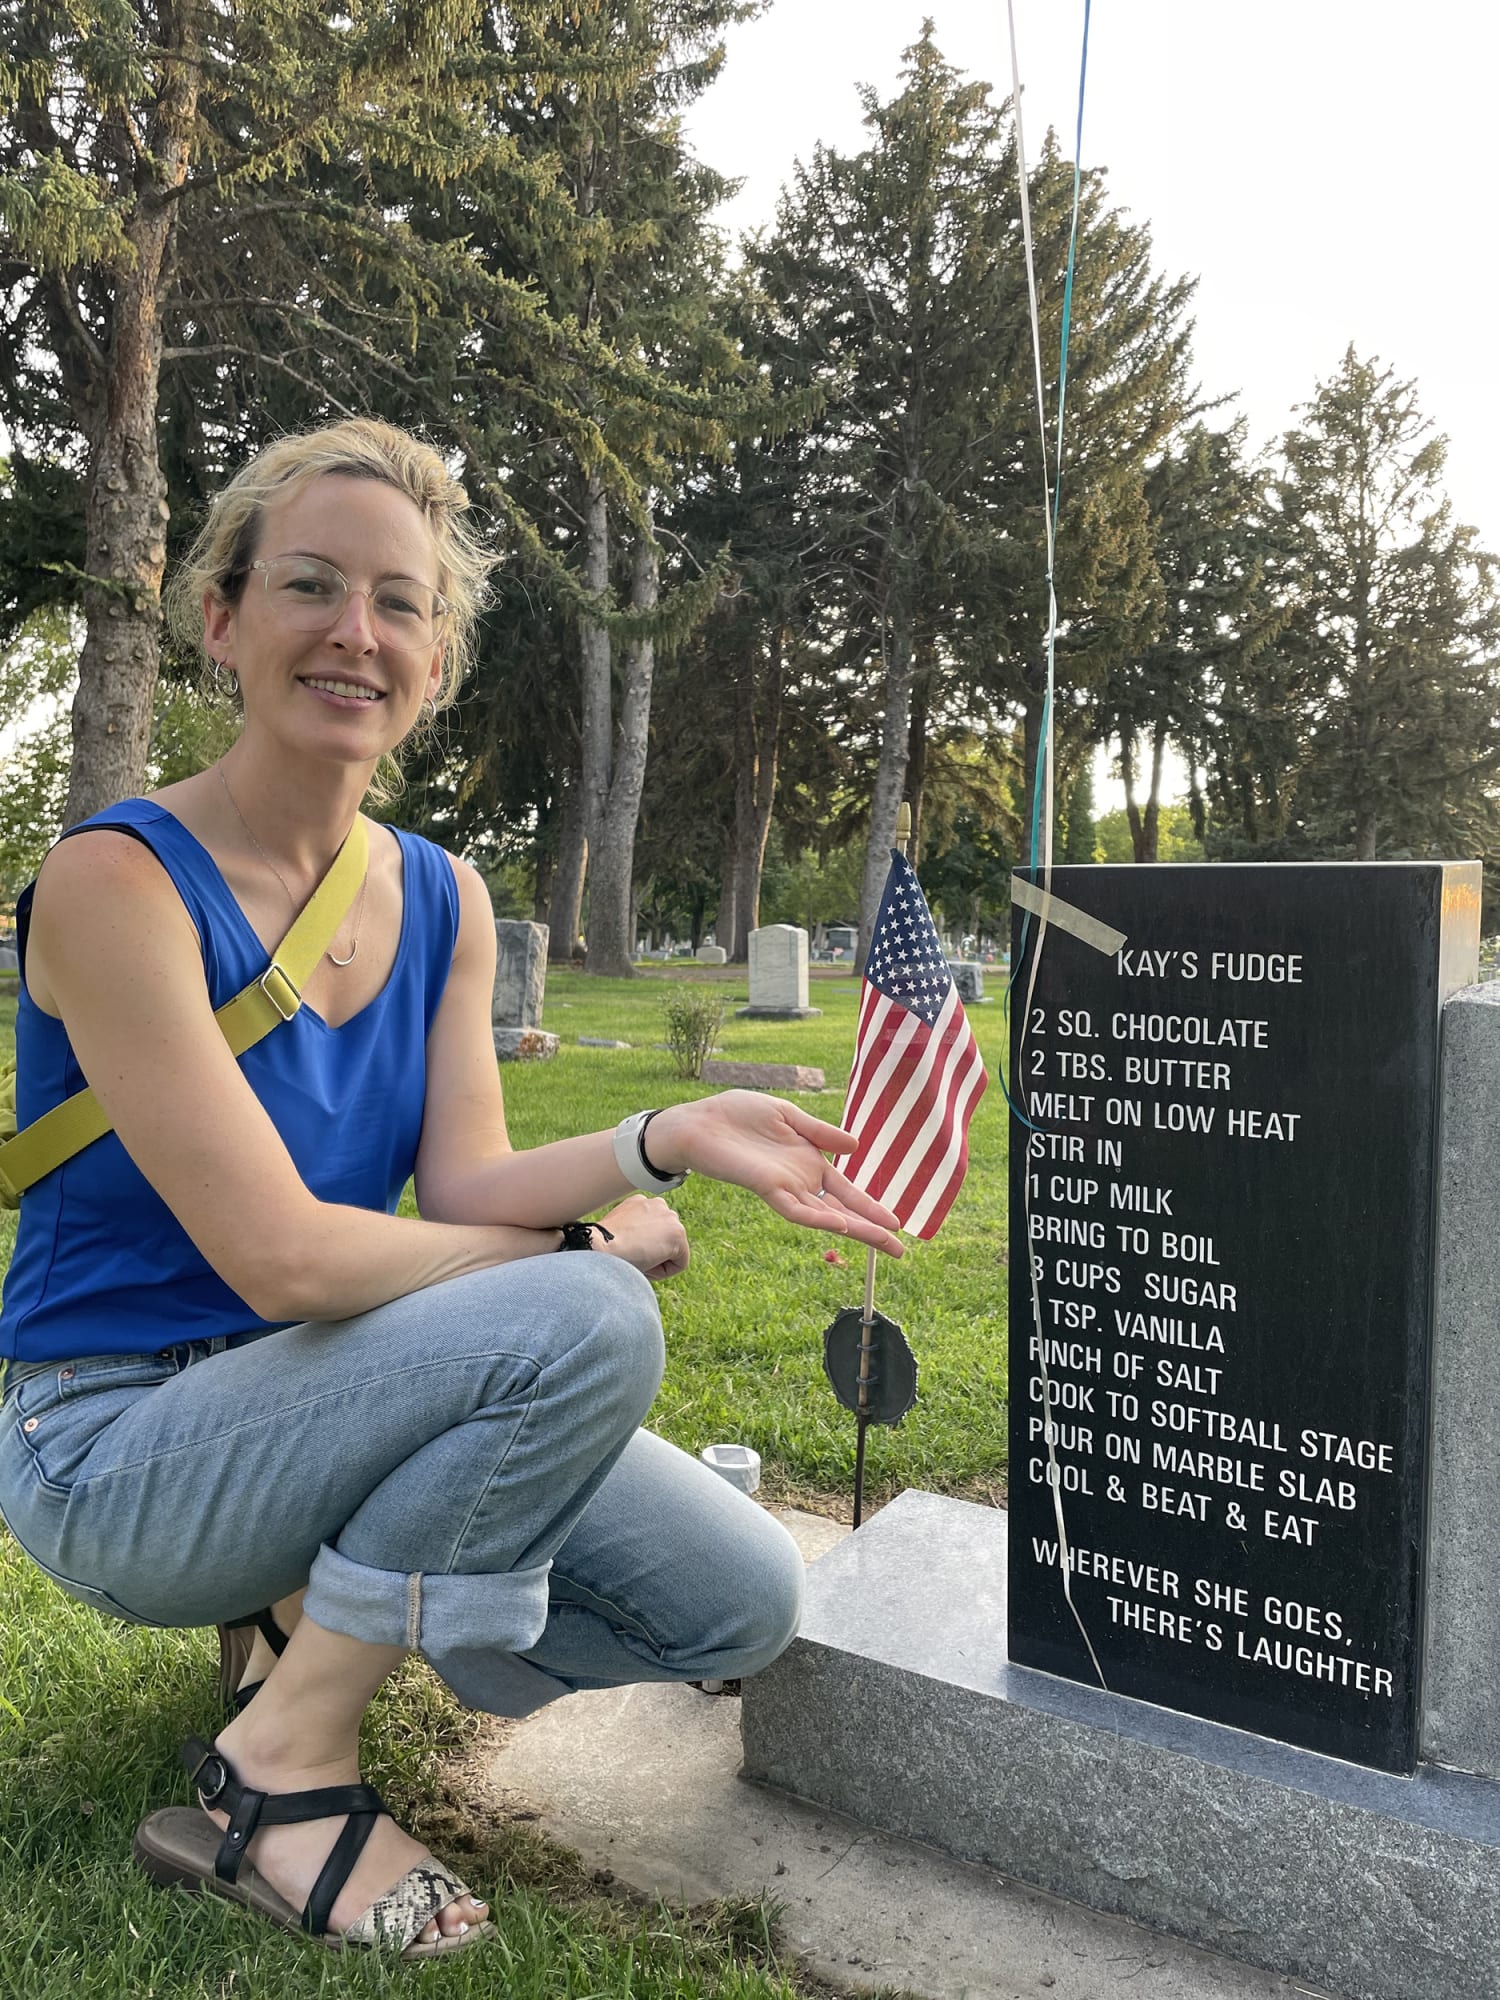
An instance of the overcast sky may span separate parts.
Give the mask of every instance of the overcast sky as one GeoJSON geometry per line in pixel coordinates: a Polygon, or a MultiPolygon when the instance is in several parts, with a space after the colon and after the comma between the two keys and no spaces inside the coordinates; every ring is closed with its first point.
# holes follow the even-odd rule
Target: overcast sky
{"type": "MultiPolygon", "coordinates": [[[[1500,399],[1490,318],[1495,296],[1495,81],[1500,72],[1500,10],[1479,0],[1255,0],[1094,0],[1082,150],[1085,165],[1105,168],[1113,201],[1150,225],[1161,270],[1197,276],[1195,354],[1199,383],[1212,393],[1238,392],[1254,448],[1277,437],[1351,342],[1417,382],[1423,409],[1451,441],[1447,486],[1459,515],[1500,547],[1500,399]]],[[[867,81],[886,97],[928,10],[943,54],[957,67],[1009,91],[1009,49],[1004,0],[776,0],[768,14],[730,32],[725,72],[689,117],[699,155],[746,185],[722,218],[737,229],[768,221],[794,162],[820,141],[851,151],[864,143],[855,84],[867,81]]],[[[1084,0],[1015,0],[1028,159],[1035,159],[1045,127],[1054,125],[1072,158],[1084,0]]]]}

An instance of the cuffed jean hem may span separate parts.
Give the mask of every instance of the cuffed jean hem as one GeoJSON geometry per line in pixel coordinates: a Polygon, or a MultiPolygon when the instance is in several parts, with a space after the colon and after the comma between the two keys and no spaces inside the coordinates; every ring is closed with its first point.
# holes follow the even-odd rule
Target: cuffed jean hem
{"type": "Polygon", "coordinates": [[[567,1684],[514,1657],[540,1640],[549,1617],[548,1563],[507,1573],[432,1573],[387,1571],[356,1563],[325,1543],[312,1563],[303,1611],[320,1626],[372,1644],[398,1646],[421,1653],[466,1705],[505,1715],[523,1715],[570,1690],[567,1684]]]}

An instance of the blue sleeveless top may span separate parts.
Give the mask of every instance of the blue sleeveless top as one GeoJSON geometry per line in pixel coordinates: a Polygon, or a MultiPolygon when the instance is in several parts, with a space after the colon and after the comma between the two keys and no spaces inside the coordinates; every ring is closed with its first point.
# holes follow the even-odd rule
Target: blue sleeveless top
{"type": "MultiPolygon", "coordinates": [[[[239,1058],[240,1068],[276,1126],[307,1187],[321,1200],[393,1213],[413,1169],[423,1119],[426,1039],[447,982],[458,931],[457,883],[445,852],[417,836],[398,832],[403,868],[403,919],[394,967],[379,996],[337,1030],[306,1005],[239,1058]]],[[[26,1191],[0,1310],[0,1356],[30,1362],[109,1354],[155,1353],[182,1343],[282,1324],[261,1319],[215,1274],[111,1131],[26,1191]]],[[[268,956],[207,850],[173,814],[136,798],[112,807],[69,831],[108,827],[128,832],[148,845],[169,874],[202,940],[208,991],[215,1010],[265,971],[268,956]]],[[[23,1127],[85,1084],[63,1026],[33,1003],[22,978],[16,1023],[18,1127],[23,1127]]]]}

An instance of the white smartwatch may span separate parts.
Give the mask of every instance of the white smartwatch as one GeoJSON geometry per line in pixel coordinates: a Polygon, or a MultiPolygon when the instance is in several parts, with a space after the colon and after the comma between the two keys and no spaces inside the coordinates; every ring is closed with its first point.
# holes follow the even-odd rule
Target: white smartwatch
{"type": "Polygon", "coordinates": [[[617,1167],[625,1179],[635,1188],[645,1193],[662,1194],[681,1186],[688,1176],[686,1170],[674,1175],[663,1173],[651,1165],[645,1151],[644,1134],[649,1121],[658,1114],[655,1109],[628,1114],[616,1127],[613,1136],[613,1149],[617,1167]]]}

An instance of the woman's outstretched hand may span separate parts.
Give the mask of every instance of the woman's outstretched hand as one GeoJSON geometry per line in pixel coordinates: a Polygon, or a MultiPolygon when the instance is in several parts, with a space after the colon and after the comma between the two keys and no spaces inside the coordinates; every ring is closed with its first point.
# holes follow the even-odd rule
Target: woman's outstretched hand
{"type": "Polygon", "coordinates": [[[784,1099],[753,1091],[730,1090],[661,1111],[646,1128],[646,1150],[651,1163],[664,1173],[686,1169],[751,1190],[786,1220],[863,1242],[898,1258],[905,1248],[895,1233],[899,1220],[887,1207],[857,1188],[823,1155],[853,1151],[856,1138],[784,1099]]]}

